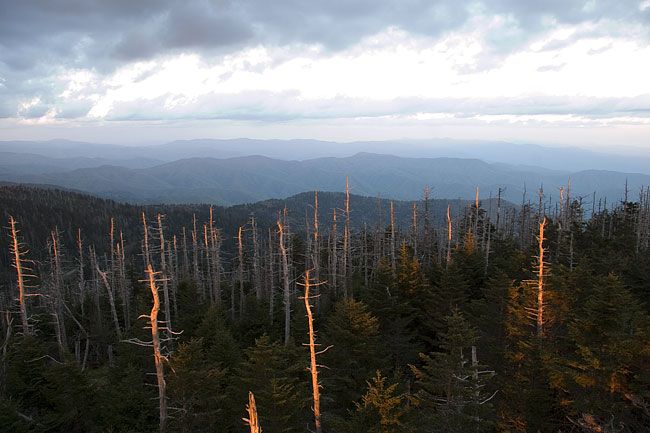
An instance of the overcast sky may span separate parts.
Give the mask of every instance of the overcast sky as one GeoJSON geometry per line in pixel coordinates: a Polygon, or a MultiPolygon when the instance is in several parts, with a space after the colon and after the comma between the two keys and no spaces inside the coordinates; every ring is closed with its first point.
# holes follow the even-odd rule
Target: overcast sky
{"type": "Polygon", "coordinates": [[[193,138],[314,138],[340,141],[439,137],[491,139],[550,144],[650,147],[650,0],[499,0],[482,2],[401,0],[22,0],[0,0],[0,140],[64,138],[117,143],[155,142],[193,138]]]}

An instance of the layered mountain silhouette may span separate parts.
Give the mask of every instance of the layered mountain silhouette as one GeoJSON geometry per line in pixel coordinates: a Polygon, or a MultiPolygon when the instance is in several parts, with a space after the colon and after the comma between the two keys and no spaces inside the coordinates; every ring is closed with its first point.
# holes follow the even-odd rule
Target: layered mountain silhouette
{"type": "MultiPolygon", "coordinates": [[[[350,157],[309,159],[303,161],[275,159],[262,156],[250,156],[220,159],[208,157],[190,158],[150,166],[158,161],[154,158],[144,159],[138,155],[123,155],[121,159],[125,165],[103,165],[65,170],[62,164],[48,172],[46,168],[18,169],[14,166],[0,170],[0,181],[53,185],[87,192],[100,197],[133,203],[211,203],[225,206],[291,196],[305,191],[345,191],[346,175],[355,194],[405,200],[421,200],[424,196],[424,188],[429,187],[431,198],[473,199],[478,186],[481,199],[496,197],[500,189],[502,198],[517,203],[528,201],[537,202],[539,188],[543,187],[546,200],[559,199],[559,187],[564,188],[564,196],[570,190],[571,198],[581,197],[591,203],[595,191],[597,200],[606,198],[610,203],[618,201],[628,192],[634,198],[644,185],[650,185],[650,175],[597,170],[587,170],[573,172],[487,162],[476,159],[448,158],[408,158],[368,153],[359,153],[350,157]]],[[[103,158],[101,155],[69,158],[75,163],[88,162],[88,158],[103,158]]],[[[51,166],[53,162],[47,158],[42,161],[51,166]]],[[[32,165],[38,165],[35,157],[32,165]]]]}

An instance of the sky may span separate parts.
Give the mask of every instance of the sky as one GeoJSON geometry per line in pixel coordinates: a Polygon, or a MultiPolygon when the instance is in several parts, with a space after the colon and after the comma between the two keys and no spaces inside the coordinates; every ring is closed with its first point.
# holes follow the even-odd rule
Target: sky
{"type": "Polygon", "coordinates": [[[650,0],[503,0],[468,2],[453,0],[184,0],[0,0],[0,140],[43,140],[59,138],[110,143],[156,143],[174,139],[246,137],[276,139],[309,138],[347,142],[359,140],[450,138],[492,140],[614,149],[626,147],[650,149],[650,0]]]}

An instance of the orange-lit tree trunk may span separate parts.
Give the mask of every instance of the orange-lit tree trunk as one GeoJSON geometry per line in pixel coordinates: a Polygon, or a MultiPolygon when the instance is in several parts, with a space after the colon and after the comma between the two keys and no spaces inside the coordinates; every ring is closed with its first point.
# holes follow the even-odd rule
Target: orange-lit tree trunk
{"type": "Polygon", "coordinates": [[[246,407],[248,414],[248,418],[243,418],[244,421],[249,425],[251,433],[261,433],[262,431],[260,424],[259,425],[257,410],[255,400],[253,393],[249,391],[249,402],[246,407]]]}
{"type": "Polygon", "coordinates": [[[151,265],[148,265],[147,271],[149,287],[151,291],[153,299],[153,305],[149,316],[148,316],[152,334],[152,342],[156,371],[159,399],[159,428],[160,432],[164,432],[166,428],[167,416],[167,407],[165,394],[166,388],[163,365],[164,358],[161,352],[161,347],[158,323],[158,316],[160,305],[158,290],[151,265]]]}
{"type": "Polygon", "coordinates": [[[539,249],[538,257],[539,263],[538,270],[537,293],[537,304],[536,325],[537,337],[543,337],[544,313],[544,291],[545,287],[544,250],[543,244],[544,238],[544,230],[546,223],[546,218],[544,218],[539,227],[538,245],[539,249]]]}
{"type": "Polygon", "coordinates": [[[24,264],[25,260],[23,257],[27,252],[22,250],[22,245],[18,240],[18,235],[19,231],[16,227],[16,222],[11,215],[10,217],[10,221],[12,236],[12,241],[11,252],[13,256],[13,265],[17,272],[17,283],[19,291],[19,303],[21,322],[23,334],[26,335],[30,334],[28,325],[25,298],[26,298],[25,274],[24,273],[27,269],[24,264]]]}
{"type": "Polygon", "coordinates": [[[320,405],[320,386],[318,382],[318,365],[316,359],[317,354],[323,353],[321,352],[317,353],[315,349],[315,333],[313,323],[313,318],[310,301],[310,293],[309,293],[311,285],[310,276],[310,271],[307,270],[304,277],[304,284],[305,290],[304,301],[308,319],[309,333],[310,365],[309,369],[312,381],[313,399],[313,407],[315,423],[316,433],[322,433],[320,405]]]}

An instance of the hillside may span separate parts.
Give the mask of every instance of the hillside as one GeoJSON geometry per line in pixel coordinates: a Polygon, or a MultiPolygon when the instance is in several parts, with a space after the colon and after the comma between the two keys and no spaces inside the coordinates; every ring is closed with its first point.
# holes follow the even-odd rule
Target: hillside
{"type": "Polygon", "coordinates": [[[524,198],[536,202],[539,187],[543,186],[546,200],[559,201],[559,188],[563,186],[566,192],[570,181],[571,197],[584,197],[590,202],[594,191],[599,191],[596,198],[614,203],[625,197],[626,182],[629,192],[636,194],[642,186],[650,184],[650,175],[593,170],[574,172],[561,172],[532,167],[519,167],[503,164],[491,164],[475,159],[441,158],[404,158],[387,155],[361,153],[347,158],[321,158],[303,161],[288,161],[259,156],[249,156],[226,159],[206,158],[184,159],[146,168],[130,168],[119,166],[104,166],[49,173],[0,173],[0,180],[36,184],[50,184],[82,191],[105,198],[137,204],[174,203],[180,204],[209,203],[225,206],[254,202],[274,198],[284,198],[307,191],[344,191],[346,175],[355,194],[367,196],[382,196],[397,200],[421,200],[425,186],[430,187],[431,197],[442,199],[474,199],[477,186],[482,199],[496,197],[500,188],[504,199],[518,203],[524,198]]]}

